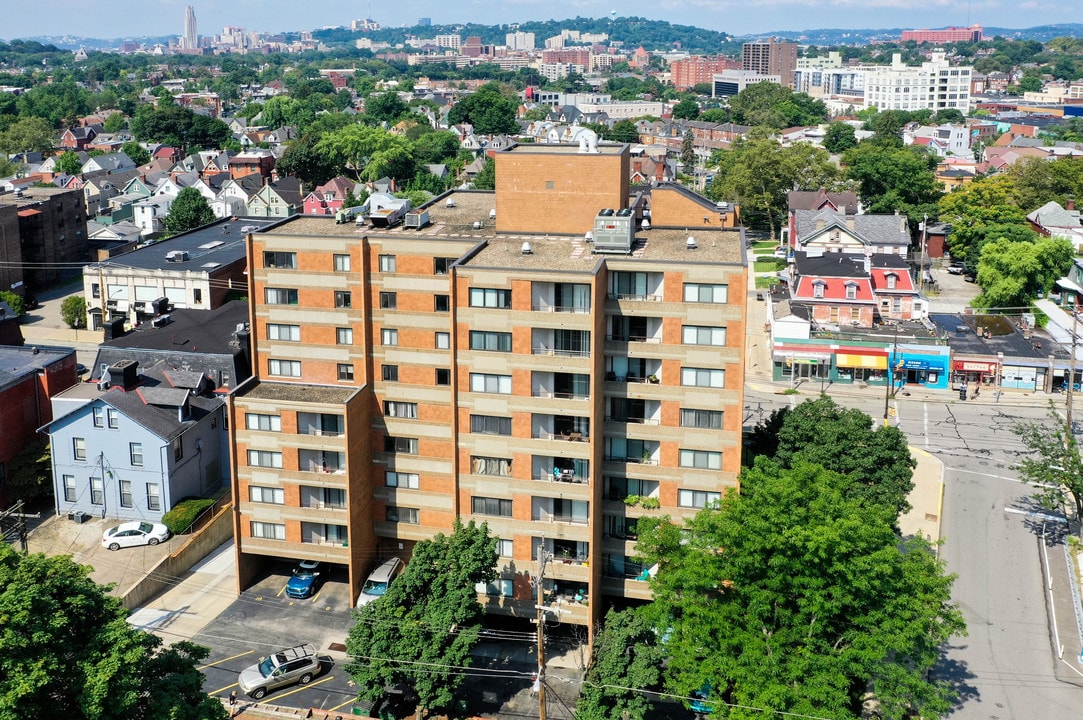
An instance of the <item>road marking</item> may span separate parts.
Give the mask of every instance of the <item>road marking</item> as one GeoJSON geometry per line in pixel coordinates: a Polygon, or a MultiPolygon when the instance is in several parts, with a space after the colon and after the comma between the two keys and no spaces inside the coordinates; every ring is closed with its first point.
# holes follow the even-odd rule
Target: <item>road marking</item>
{"type": "Polygon", "coordinates": [[[236,682],[232,684],[211,692],[207,694],[213,696],[235,687],[236,687],[240,684],[236,682]]]}
{"type": "Polygon", "coordinates": [[[204,670],[205,668],[214,667],[220,663],[221,663],[248,655],[253,653],[254,651],[250,650],[230,657],[224,658],[220,660],[198,667],[197,666],[197,670],[204,670]]]}
{"type": "Polygon", "coordinates": [[[307,685],[300,685],[296,688],[287,692],[275,695],[275,700],[279,700],[282,698],[313,687],[331,680],[334,676],[329,675],[320,680],[308,683],[307,685]]]}
{"type": "Polygon", "coordinates": [[[1005,507],[1003,512],[1023,515],[1048,521],[1067,524],[1068,522],[1066,518],[1046,513],[1037,512],[1022,510],[1014,508],[1005,507]]]}
{"type": "Polygon", "coordinates": [[[335,707],[330,708],[327,712],[334,712],[343,707],[350,704],[357,702],[357,698],[355,697],[335,707]]]}
{"type": "Polygon", "coordinates": [[[287,587],[287,585],[283,585],[279,592],[277,594],[276,592],[276,597],[281,597],[282,595],[285,591],[287,587]]]}
{"type": "Polygon", "coordinates": [[[1031,485],[1038,488],[1047,489],[1055,489],[1057,486],[1041,483],[1029,483],[1024,480],[1007,476],[996,475],[982,471],[971,470],[960,468],[949,468],[954,472],[975,474],[996,479],[1006,480],[1026,485],[1031,485]]]}

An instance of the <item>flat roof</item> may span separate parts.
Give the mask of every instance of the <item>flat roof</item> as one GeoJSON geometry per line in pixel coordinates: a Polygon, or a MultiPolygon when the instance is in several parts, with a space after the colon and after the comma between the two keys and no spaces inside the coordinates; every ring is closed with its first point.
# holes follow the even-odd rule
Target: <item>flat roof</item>
{"type": "Polygon", "coordinates": [[[5,387],[27,375],[35,373],[56,362],[75,353],[74,349],[68,348],[33,346],[14,346],[0,345],[0,388],[5,387]]]}
{"type": "Polygon", "coordinates": [[[251,232],[261,232],[284,221],[280,218],[268,219],[242,217],[223,219],[186,233],[121,254],[102,262],[88,265],[83,272],[96,272],[99,266],[108,271],[117,268],[133,268],[149,270],[165,270],[182,272],[211,273],[219,267],[244,259],[246,255],[245,237],[251,232]],[[167,260],[167,254],[176,251],[188,252],[188,260],[181,262],[167,260]]]}
{"type": "Polygon", "coordinates": [[[546,144],[526,143],[513,145],[501,152],[520,154],[543,154],[566,155],[576,155],[580,154],[589,155],[599,154],[606,155],[621,155],[629,146],[625,144],[604,144],[598,143],[596,152],[579,152],[580,144],[546,144]]]}
{"type": "Polygon", "coordinates": [[[214,310],[178,309],[167,313],[173,322],[155,328],[150,322],[144,323],[125,335],[102,343],[100,347],[121,348],[134,348],[233,355],[241,350],[237,346],[230,344],[238,324],[247,323],[249,319],[249,304],[241,300],[234,300],[214,310]]]}
{"type": "Polygon", "coordinates": [[[238,389],[235,395],[255,400],[263,400],[287,402],[300,402],[318,404],[345,404],[363,387],[336,387],[294,383],[255,381],[238,389]]]}

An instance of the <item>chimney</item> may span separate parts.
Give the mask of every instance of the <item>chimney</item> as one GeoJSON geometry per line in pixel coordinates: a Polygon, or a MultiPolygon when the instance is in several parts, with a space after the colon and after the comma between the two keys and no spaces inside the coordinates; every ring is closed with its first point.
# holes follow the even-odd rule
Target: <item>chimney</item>
{"type": "Polygon", "coordinates": [[[851,232],[856,231],[856,220],[854,216],[851,215],[846,217],[846,225],[851,232]]]}
{"type": "Polygon", "coordinates": [[[1075,203],[1074,196],[1069,195],[1066,200],[1066,210],[1071,211],[1075,211],[1075,203]]]}

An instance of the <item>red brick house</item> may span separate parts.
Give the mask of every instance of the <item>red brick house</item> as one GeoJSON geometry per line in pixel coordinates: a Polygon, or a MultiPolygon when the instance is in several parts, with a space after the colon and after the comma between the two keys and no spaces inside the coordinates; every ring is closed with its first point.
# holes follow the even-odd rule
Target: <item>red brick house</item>
{"type": "Polygon", "coordinates": [[[303,215],[333,215],[344,206],[345,199],[355,186],[354,182],[342,176],[339,176],[318,187],[304,198],[303,205],[303,215]]]}
{"type": "Polygon", "coordinates": [[[101,133],[102,127],[98,125],[89,125],[67,128],[62,134],[60,140],[60,146],[65,149],[76,150],[86,150],[97,135],[101,133]]]}
{"type": "Polygon", "coordinates": [[[257,175],[269,180],[272,176],[275,164],[274,155],[269,150],[261,149],[250,149],[232,157],[229,164],[229,171],[232,178],[237,179],[248,176],[257,175]]]}

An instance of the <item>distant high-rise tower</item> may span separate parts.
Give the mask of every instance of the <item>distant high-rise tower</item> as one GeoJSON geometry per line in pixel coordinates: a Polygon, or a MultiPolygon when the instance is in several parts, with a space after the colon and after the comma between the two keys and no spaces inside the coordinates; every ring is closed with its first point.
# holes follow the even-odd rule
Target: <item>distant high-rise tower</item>
{"type": "Polygon", "coordinates": [[[186,49],[195,49],[199,47],[198,39],[196,18],[193,6],[187,6],[185,15],[184,34],[181,40],[182,47],[186,49]]]}
{"type": "Polygon", "coordinates": [[[767,41],[744,43],[742,47],[742,69],[764,75],[780,75],[782,85],[792,88],[794,84],[794,72],[796,68],[797,54],[797,44],[790,42],[776,42],[774,37],[767,41]]]}

